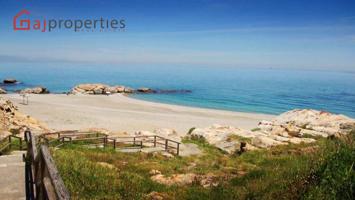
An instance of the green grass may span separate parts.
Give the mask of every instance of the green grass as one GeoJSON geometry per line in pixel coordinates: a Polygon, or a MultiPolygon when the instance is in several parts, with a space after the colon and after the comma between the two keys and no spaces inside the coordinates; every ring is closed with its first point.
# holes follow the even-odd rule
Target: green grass
{"type": "Polygon", "coordinates": [[[322,139],[312,144],[284,145],[265,150],[252,151],[244,153],[240,156],[226,154],[198,138],[192,139],[184,139],[183,143],[195,143],[204,151],[202,156],[166,158],[161,155],[138,153],[124,153],[116,152],[112,149],[91,149],[73,144],[67,144],[60,149],[52,152],[60,172],[66,185],[71,193],[73,199],[146,199],[146,195],[154,191],[161,193],[167,199],[352,199],[354,191],[354,147],[353,138],[347,138],[332,140],[322,139]],[[219,186],[206,188],[196,184],[189,186],[166,186],[151,181],[149,173],[151,169],[159,170],[165,175],[188,173],[204,174],[211,173],[220,177],[219,186]],[[103,166],[100,162],[108,163],[111,167],[103,166]]]}
{"type": "Polygon", "coordinates": [[[318,165],[312,172],[308,178],[307,182],[310,186],[306,190],[303,196],[306,199],[354,199],[355,197],[355,151],[355,131],[351,131],[353,132],[347,136],[335,141],[327,141],[329,144],[326,146],[333,149],[323,150],[321,158],[323,159],[323,162],[318,163],[318,165]]]}

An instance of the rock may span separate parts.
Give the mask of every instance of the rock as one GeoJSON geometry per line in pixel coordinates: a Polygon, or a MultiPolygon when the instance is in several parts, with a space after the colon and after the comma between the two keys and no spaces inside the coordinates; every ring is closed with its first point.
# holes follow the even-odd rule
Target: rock
{"type": "Polygon", "coordinates": [[[290,142],[290,138],[289,137],[285,137],[277,135],[270,135],[269,137],[274,140],[281,142],[290,142]]]}
{"type": "Polygon", "coordinates": [[[100,88],[95,89],[93,90],[94,94],[104,94],[104,90],[100,88]]]}
{"type": "Polygon", "coordinates": [[[189,173],[185,174],[175,174],[170,177],[167,177],[161,174],[158,174],[151,177],[151,181],[152,180],[161,184],[168,185],[168,186],[175,185],[183,186],[186,185],[190,185],[196,181],[197,177],[197,175],[192,173],[189,173]]]}
{"type": "Polygon", "coordinates": [[[292,139],[291,137],[289,142],[294,144],[307,143],[311,143],[316,141],[315,139],[309,138],[303,138],[293,137],[292,139]]]}
{"type": "Polygon", "coordinates": [[[73,88],[72,89],[70,93],[75,94],[91,94],[102,95],[106,94],[125,93],[132,93],[135,91],[131,88],[127,87],[118,85],[116,86],[111,86],[99,83],[94,83],[96,84],[80,84],[76,86],[73,88]]]}
{"type": "Polygon", "coordinates": [[[263,131],[271,131],[273,126],[272,122],[264,120],[263,119],[260,123],[259,121],[258,128],[259,128],[263,131]]]}
{"type": "Polygon", "coordinates": [[[301,129],[300,134],[302,136],[306,135],[315,136],[319,136],[326,137],[329,135],[325,133],[312,130],[305,129],[301,129]]]}
{"type": "Polygon", "coordinates": [[[21,94],[48,94],[49,92],[46,88],[42,87],[36,87],[34,88],[27,88],[23,90],[20,91],[21,94]]]}
{"type": "Polygon", "coordinates": [[[163,151],[161,152],[160,152],[162,156],[164,156],[166,158],[174,158],[174,155],[168,152],[164,151],[163,151]]]}
{"type": "Polygon", "coordinates": [[[18,82],[16,79],[8,78],[9,79],[4,79],[3,82],[5,84],[14,84],[18,82]]]}
{"type": "Polygon", "coordinates": [[[7,93],[4,89],[0,88],[0,94],[6,94],[7,93]]]}
{"type": "Polygon", "coordinates": [[[117,91],[116,87],[107,87],[106,89],[105,87],[105,92],[108,93],[114,94],[118,92],[117,91]]]}
{"type": "Polygon", "coordinates": [[[293,125],[289,124],[288,123],[286,127],[285,125],[285,130],[287,131],[288,135],[292,136],[293,137],[299,137],[301,136],[300,131],[301,129],[293,125]]]}
{"type": "Polygon", "coordinates": [[[152,93],[155,91],[150,88],[140,88],[136,90],[139,92],[144,93],[152,93]]]}
{"type": "Polygon", "coordinates": [[[184,157],[186,157],[194,155],[201,155],[203,153],[198,146],[198,145],[191,143],[181,143],[180,145],[179,156],[184,157]]]}
{"type": "Polygon", "coordinates": [[[127,87],[124,88],[124,93],[133,93],[134,91],[134,89],[127,87]]]}
{"type": "Polygon", "coordinates": [[[114,86],[116,90],[117,93],[124,93],[125,91],[125,87],[123,86],[114,86]]]}
{"type": "Polygon", "coordinates": [[[355,130],[355,122],[350,122],[350,121],[348,122],[340,123],[340,126],[339,126],[341,130],[348,132],[352,131],[350,130],[355,130]]]}
{"type": "Polygon", "coordinates": [[[166,177],[165,175],[159,174],[150,177],[152,178],[150,179],[161,184],[167,185],[170,186],[175,185],[182,186],[191,185],[195,183],[199,184],[205,188],[211,187],[212,186],[216,186],[219,184],[218,181],[221,178],[211,173],[209,173],[205,175],[197,175],[193,173],[188,173],[186,174],[175,174],[170,177],[166,177]]]}
{"type": "Polygon", "coordinates": [[[153,176],[154,175],[160,174],[162,173],[158,170],[152,169],[151,171],[150,169],[149,175],[153,176]]]}
{"type": "Polygon", "coordinates": [[[80,84],[74,87],[71,92],[73,94],[105,94],[106,89],[110,86],[104,84],[96,83],[98,84],[80,84]]]}
{"type": "Polygon", "coordinates": [[[211,173],[209,173],[203,176],[201,176],[200,185],[205,188],[208,188],[213,186],[214,187],[218,186],[219,182],[218,184],[218,179],[219,177],[211,173]]]}
{"type": "Polygon", "coordinates": [[[258,132],[254,132],[234,127],[230,126],[223,126],[216,124],[206,128],[196,128],[190,133],[189,137],[193,139],[195,138],[202,139],[206,140],[208,143],[226,152],[231,154],[240,149],[240,140],[244,138],[245,139],[251,138],[255,137],[259,135],[265,135],[263,134],[258,132]]]}
{"type": "Polygon", "coordinates": [[[107,85],[99,84],[81,84],[75,87],[76,88],[86,91],[93,91],[97,88],[102,88],[106,86],[107,85]]]}
{"type": "Polygon", "coordinates": [[[276,135],[284,137],[289,137],[289,135],[285,128],[281,126],[272,126],[270,133],[273,135],[276,135]]]}
{"type": "Polygon", "coordinates": [[[254,146],[261,148],[267,148],[278,145],[283,145],[288,143],[278,141],[273,139],[269,137],[263,136],[258,136],[254,138],[253,138],[251,142],[254,146]]]}
{"type": "Polygon", "coordinates": [[[152,192],[145,196],[147,197],[144,199],[151,200],[160,200],[171,199],[167,194],[163,193],[161,193],[153,191],[154,192],[152,192]]]}
{"type": "Polygon", "coordinates": [[[48,132],[49,130],[45,125],[41,123],[37,120],[33,118],[18,111],[18,109],[12,102],[1,97],[0,98],[0,115],[2,120],[4,120],[4,123],[6,127],[6,130],[16,130],[17,132],[21,132],[28,128],[39,133],[44,132],[48,132]]]}
{"type": "Polygon", "coordinates": [[[97,162],[97,164],[103,167],[111,169],[115,169],[117,168],[113,165],[109,163],[105,162],[97,162]]]}
{"type": "Polygon", "coordinates": [[[284,113],[278,116],[272,121],[274,125],[286,125],[291,124],[299,129],[303,129],[312,130],[323,133],[327,135],[338,134],[336,133],[344,134],[348,133],[352,126],[344,126],[344,124],[353,124],[355,123],[354,119],[349,118],[343,115],[332,114],[328,112],[309,109],[296,109],[284,113]]]}

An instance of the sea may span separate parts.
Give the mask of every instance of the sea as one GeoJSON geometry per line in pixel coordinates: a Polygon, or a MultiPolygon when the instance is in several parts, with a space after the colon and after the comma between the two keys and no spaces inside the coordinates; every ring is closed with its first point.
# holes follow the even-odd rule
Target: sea
{"type": "Polygon", "coordinates": [[[43,86],[49,89],[53,93],[62,93],[67,92],[76,85],[82,83],[102,83],[112,85],[122,85],[134,88],[145,87],[160,90],[186,90],[192,92],[185,92],[150,94],[138,94],[130,95],[134,98],[150,101],[172,104],[243,112],[277,114],[293,109],[302,109],[307,108],[328,111],[334,113],[343,114],[355,119],[355,71],[340,71],[276,68],[202,66],[180,65],[146,65],[140,64],[130,65],[67,63],[44,63],[28,62],[26,63],[0,63],[0,80],[11,77],[17,79],[21,83],[13,85],[0,85],[0,86],[11,92],[28,87],[43,86]]]}

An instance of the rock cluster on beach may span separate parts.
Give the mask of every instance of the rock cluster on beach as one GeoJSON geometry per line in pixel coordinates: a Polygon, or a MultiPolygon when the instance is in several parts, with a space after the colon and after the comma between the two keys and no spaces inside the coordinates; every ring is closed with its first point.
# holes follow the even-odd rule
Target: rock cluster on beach
{"type": "Polygon", "coordinates": [[[189,133],[189,137],[204,139],[210,144],[228,153],[233,153],[240,150],[242,141],[246,143],[245,149],[269,148],[273,146],[289,144],[290,143],[297,144],[302,143],[310,143],[315,141],[314,137],[318,136],[323,137],[336,136],[349,133],[353,129],[355,129],[355,120],[354,120],[343,115],[332,114],[327,112],[307,109],[300,110],[292,110],[275,117],[275,119],[271,121],[261,121],[258,126],[254,131],[250,131],[228,126],[215,125],[205,128],[198,128],[194,129],[189,133]]]}
{"type": "Polygon", "coordinates": [[[70,93],[73,94],[93,94],[100,95],[105,94],[124,93],[132,93],[135,91],[131,88],[127,87],[118,85],[119,86],[111,86],[103,84],[98,83],[96,84],[80,84],[76,86],[72,89],[70,93]]]}
{"type": "Polygon", "coordinates": [[[20,94],[46,94],[50,93],[48,89],[43,87],[36,87],[32,88],[27,88],[20,91],[20,94]]]}
{"type": "Polygon", "coordinates": [[[12,102],[1,97],[0,98],[0,119],[1,124],[0,124],[2,132],[0,132],[0,137],[5,137],[10,134],[9,130],[22,131],[26,129],[26,128],[30,128],[32,130],[36,132],[41,132],[48,131],[48,128],[37,120],[33,118],[18,111],[18,109],[12,102]]]}
{"type": "Polygon", "coordinates": [[[82,94],[99,95],[103,95],[119,93],[127,93],[125,94],[138,93],[148,94],[155,93],[159,94],[180,93],[190,93],[193,91],[189,90],[183,90],[185,89],[177,90],[167,90],[157,89],[157,90],[145,87],[135,89],[121,85],[111,86],[105,84],[97,83],[90,83],[88,84],[80,84],[75,86],[70,92],[72,94],[82,94]]]}

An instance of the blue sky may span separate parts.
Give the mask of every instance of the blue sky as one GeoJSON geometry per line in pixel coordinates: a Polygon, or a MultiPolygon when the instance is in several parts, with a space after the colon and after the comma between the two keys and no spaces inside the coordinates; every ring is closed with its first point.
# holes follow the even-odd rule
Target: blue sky
{"type": "Polygon", "coordinates": [[[84,63],[139,64],[188,65],[201,65],[243,67],[307,68],[314,69],[348,70],[355,71],[355,1],[345,0],[233,0],[214,0],[133,0],[129,1],[109,0],[64,0],[51,2],[40,0],[0,0],[0,62],[59,62],[84,63]],[[56,31],[48,33],[13,31],[12,22],[13,16],[24,8],[31,12],[31,16],[49,19],[65,19],[124,18],[126,22],[126,32],[89,32],[56,31]]]}

